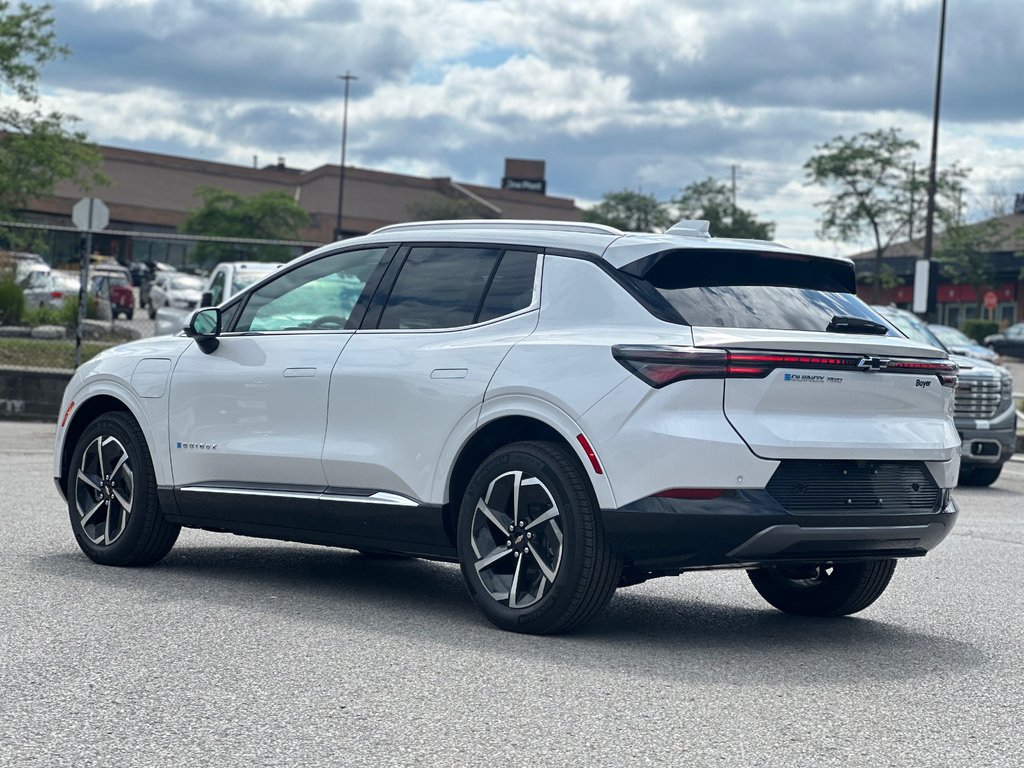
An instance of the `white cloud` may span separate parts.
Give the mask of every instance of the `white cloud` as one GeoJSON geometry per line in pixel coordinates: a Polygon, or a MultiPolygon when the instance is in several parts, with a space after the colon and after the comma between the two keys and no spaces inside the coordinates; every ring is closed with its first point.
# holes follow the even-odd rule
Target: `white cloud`
{"type": "MultiPolygon", "coordinates": [[[[294,168],[337,162],[342,103],[337,74],[349,68],[356,75],[349,112],[349,162],[387,170],[497,184],[503,155],[545,158],[551,192],[593,201],[606,191],[639,185],[665,199],[690,182],[711,175],[727,180],[731,165],[739,166],[739,203],[776,222],[778,238],[800,247],[837,248],[816,238],[816,208],[825,191],[804,185],[802,166],[817,145],[840,133],[897,126],[921,143],[922,168],[927,158],[938,0],[791,0],[761,4],[746,0],[485,0],[479,3],[454,0],[223,0],[214,4],[187,0],[56,0],[57,32],[73,46],[72,60],[44,72],[46,105],[78,114],[95,141],[249,164],[255,153],[268,162],[283,154],[294,168]]],[[[1024,43],[1018,34],[1015,0],[992,0],[972,11],[969,26],[951,9],[940,163],[956,159],[973,168],[968,200],[981,201],[999,187],[1024,192],[1024,106],[1016,96],[1016,76],[1024,67],[1024,43]]]]}

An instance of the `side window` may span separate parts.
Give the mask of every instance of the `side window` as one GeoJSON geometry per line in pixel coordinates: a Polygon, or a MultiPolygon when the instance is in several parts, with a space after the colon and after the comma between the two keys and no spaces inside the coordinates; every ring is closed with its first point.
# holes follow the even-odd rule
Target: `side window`
{"type": "Polygon", "coordinates": [[[248,297],[233,331],[337,330],[345,328],[351,314],[369,278],[388,249],[383,247],[337,253],[303,265],[284,274],[264,285],[248,297]]]}
{"type": "Polygon", "coordinates": [[[224,297],[225,277],[225,270],[220,270],[215,275],[210,285],[211,299],[211,304],[215,306],[219,305],[224,297]]]}
{"type": "Polygon", "coordinates": [[[414,247],[410,251],[403,265],[383,311],[378,327],[382,329],[434,329],[458,327],[474,323],[485,291],[501,254],[501,250],[473,247],[414,247]]]}
{"type": "Polygon", "coordinates": [[[476,322],[482,322],[500,317],[526,308],[532,303],[536,269],[538,255],[536,251],[509,251],[504,253],[492,279],[476,322]]]}

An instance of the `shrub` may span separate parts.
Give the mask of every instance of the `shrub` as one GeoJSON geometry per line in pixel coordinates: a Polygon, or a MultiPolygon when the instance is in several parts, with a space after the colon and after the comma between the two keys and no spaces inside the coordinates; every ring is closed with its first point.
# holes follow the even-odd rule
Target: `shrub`
{"type": "Polygon", "coordinates": [[[10,275],[2,275],[0,279],[0,325],[12,325],[20,322],[24,309],[24,296],[22,290],[10,275]]]}
{"type": "Polygon", "coordinates": [[[43,325],[63,325],[62,309],[46,306],[32,307],[26,308],[22,315],[22,322],[26,325],[33,327],[43,325]]]}
{"type": "Polygon", "coordinates": [[[971,319],[964,322],[964,333],[976,341],[980,344],[984,342],[985,337],[999,332],[999,327],[997,322],[977,319],[971,319]]]}
{"type": "MultiPolygon", "coordinates": [[[[54,324],[61,324],[68,328],[77,328],[79,305],[78,295],[66,299],[57,311],[57,322],[54,324]]],[[[99,302],[95,296],[89,295],[87,299],[86,317],[90,319],[98,319],[99,302]]]]}

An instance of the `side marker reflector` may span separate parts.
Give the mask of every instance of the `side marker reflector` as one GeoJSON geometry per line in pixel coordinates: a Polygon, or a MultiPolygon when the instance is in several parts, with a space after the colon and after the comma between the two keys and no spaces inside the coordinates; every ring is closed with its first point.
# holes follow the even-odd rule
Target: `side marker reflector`
{"type": "Polygon", "coordinates": [[[595,453],[585,436],[582,434],[577,435],[577,439],[589,459],[596,474],[604,474],[595,453]]]}
{"type": "Polygon", "coordinates": [[[71,401],[63,416],[60,427],[63,428],[65,425],[69,416],[75,405],[75,401],[71,401]]]}

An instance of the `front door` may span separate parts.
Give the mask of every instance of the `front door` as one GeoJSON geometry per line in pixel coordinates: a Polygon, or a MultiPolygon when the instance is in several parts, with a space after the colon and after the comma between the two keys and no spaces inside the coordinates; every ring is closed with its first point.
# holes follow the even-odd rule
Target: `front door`
{"type": "Polygon", "coordinates": [[[220,338],[218,348],[208,355],[193,345],[180,357],[172,375],[170,418],[171,465],[182,513],[188,517],[209,513],[224,519],[252,519],[263,524],[299,524],[301,520],[275,519],[277,509],[287,518],[287,511],[306,506],[315,507],[315,500],[327,485],[321,457],[327,420],[331,370],[351,337],[366,283],[380,270],[386,247],[338,252],[284,271],[243,299],[244,303],[220,338]]]}

